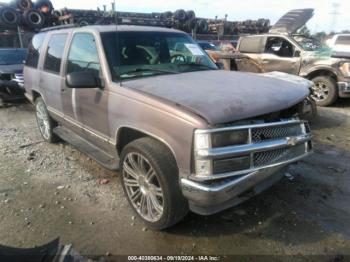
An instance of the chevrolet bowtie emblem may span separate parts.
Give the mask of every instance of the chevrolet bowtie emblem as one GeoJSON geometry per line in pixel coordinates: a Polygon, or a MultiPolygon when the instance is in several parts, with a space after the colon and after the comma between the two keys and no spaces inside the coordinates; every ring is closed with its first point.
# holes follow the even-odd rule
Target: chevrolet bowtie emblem
{"type": "Polygon", "coordinates": [[[293,137],[288,137],[286,138],[287,142],[287,145],[291,146],[295,146],[297,144],[298,140],[297,138],[293,137]]]}

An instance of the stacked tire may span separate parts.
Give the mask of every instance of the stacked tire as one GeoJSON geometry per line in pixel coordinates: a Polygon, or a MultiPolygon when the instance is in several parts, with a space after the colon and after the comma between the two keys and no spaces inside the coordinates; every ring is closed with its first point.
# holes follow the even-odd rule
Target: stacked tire
{"type": "Polygon", "coordinates": [[[1,7],[0,10],[0,25],[6,28],[11,28],[9,29],[15,28],[20,25],[21,20],[21,16],[19,12],[15,9],[11,7],[1,7]]]}
{"type": "Polygon", "coordinates": [[[5,28],[12,29],[21,26],[31,30],[37,30],[42,28],[47,25],[50,18],[53,12],[53,6],[50,0],[38,0],[35,4],[30,0],[14,0],[8,5],[0,7],[0,25],[5,28]]]}

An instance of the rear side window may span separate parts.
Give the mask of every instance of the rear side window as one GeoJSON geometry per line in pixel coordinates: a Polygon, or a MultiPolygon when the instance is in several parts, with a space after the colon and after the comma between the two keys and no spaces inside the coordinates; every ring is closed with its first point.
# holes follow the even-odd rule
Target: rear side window
{"type": "Polygon", "coordinates": [[[55,73],[60,73],[62,58],[66,42],[67,36],[67,34],[55,34],[57,35],[52,35],[49,41],[46,56],[45,58],[44,69],[45,70],[55,73]]]}
{"type": "Polygon", "coordinates": [[[338,36],[335,44],[340,45],[350,45],[350,35],[348,36],[338,36]]]}
{"type": "Polygon", "coordinates": [[[262,53],[265,46],[266,38],[267,37],[245,37],[240,40],[240,42],[239,51],[243,53],[262,53]]]}
{"type": "Polygon", "coordinates": [[[46,33],[41,33],[34,36],[28,48],[28,54],[26,60],[26,66],[37,68],[41,50],[42,46],[46,36],[46,33]]]}
{"type": "Polygon", "coordinates": [[[100,70],[100,63],[97,49],[94,37],[93,35],[86,33],[79,33],[74,35],[68,57],[68,65],[67,74],[77,72],[87,71],[87,70],[92,72],[98,74],[100,70]]]}

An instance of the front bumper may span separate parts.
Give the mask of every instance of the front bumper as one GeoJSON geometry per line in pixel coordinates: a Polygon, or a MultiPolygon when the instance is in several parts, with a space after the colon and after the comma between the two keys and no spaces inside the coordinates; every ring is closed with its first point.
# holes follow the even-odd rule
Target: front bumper
{"type": "Polygon", "coordinates": [[[237,205],[260,193],[280,180],[284,176],[287,165],[282,165],[262,170],[251,173],[236,179],[227,180],[226,182],[219,183],[215,185],[205,185],[190,180],[184,179],[181,180],[182,190],[184,195],[189,201],[190,210],[201,215],[211,215],[226,209],[237,205]]]}
{"type": "Polygon", "coordinates": [[[349,97],[350,97],[350,79],[347,83],[347,81],[338,82],[338,84],[339,96],[344,98],[349,97]]]}
{"type": "Polygon", "coordinates": [[[189,201],[190,208],[193,212],[205,215],[213,214],[238,204],[261,192],[275,183],[283,176],[285,168],[291,163],[301,160],[312,152],[312,146],[311,142],[312,136],[309,131],[307,122],[296,120],[292,120],[279,123],[271,123],[243,126],[237,128],[248,128],[251,139],[249,144],[236,146],[210,149],[197,151],[196,156],[200,159],[223,159],[239,157],[246,155],[250,156],[251,162],[250,168],[242,170],[238,170],[226,173],[214,174],[210,176],[202,177],[194,174],[188,178],[181,178],[181,185],[183,194],[189,201]],[[256,137],[256,134],[269,134],[272,136],[262,141],[255,141],[252,136],[256,137]],[[288,132],[289,129],[294,131],[300,126],[298,135],[292,136],[288,132]],[[286,134],[286,137],[279,137],[279,134],[286,134]]]}

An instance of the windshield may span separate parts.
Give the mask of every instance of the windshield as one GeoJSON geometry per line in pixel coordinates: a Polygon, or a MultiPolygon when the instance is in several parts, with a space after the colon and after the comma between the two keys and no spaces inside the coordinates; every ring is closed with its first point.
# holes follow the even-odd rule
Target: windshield
{"type": "Polygon", "coordinates": [[[319,41],[317,39],[304,37],[305,36],[294,36],[295,41],[297,41],[302,48],[306,51],[320,51],[326,49],[328,49],[328,47],[324,45],[319,41]]]}
{"type": "Polygon", "coordinates": [[[199,46],[188,35],[181,33],[155,32],[110,32],[101,34],[103,44],[112,75],[114,81],[133,78],[165,74],[172,74],[195,71],[210,70],[216,70],[217,68],[215,64],[199,46]]]}
{"type": "Polygon", "coordinates": [[[22,49],[18,49],[10,50],[6,49],[8,50],[0,50],[0,65],[8,65],[19,64],[23,64],[24,61],[26,57],[27,51],[22,49]]]}

